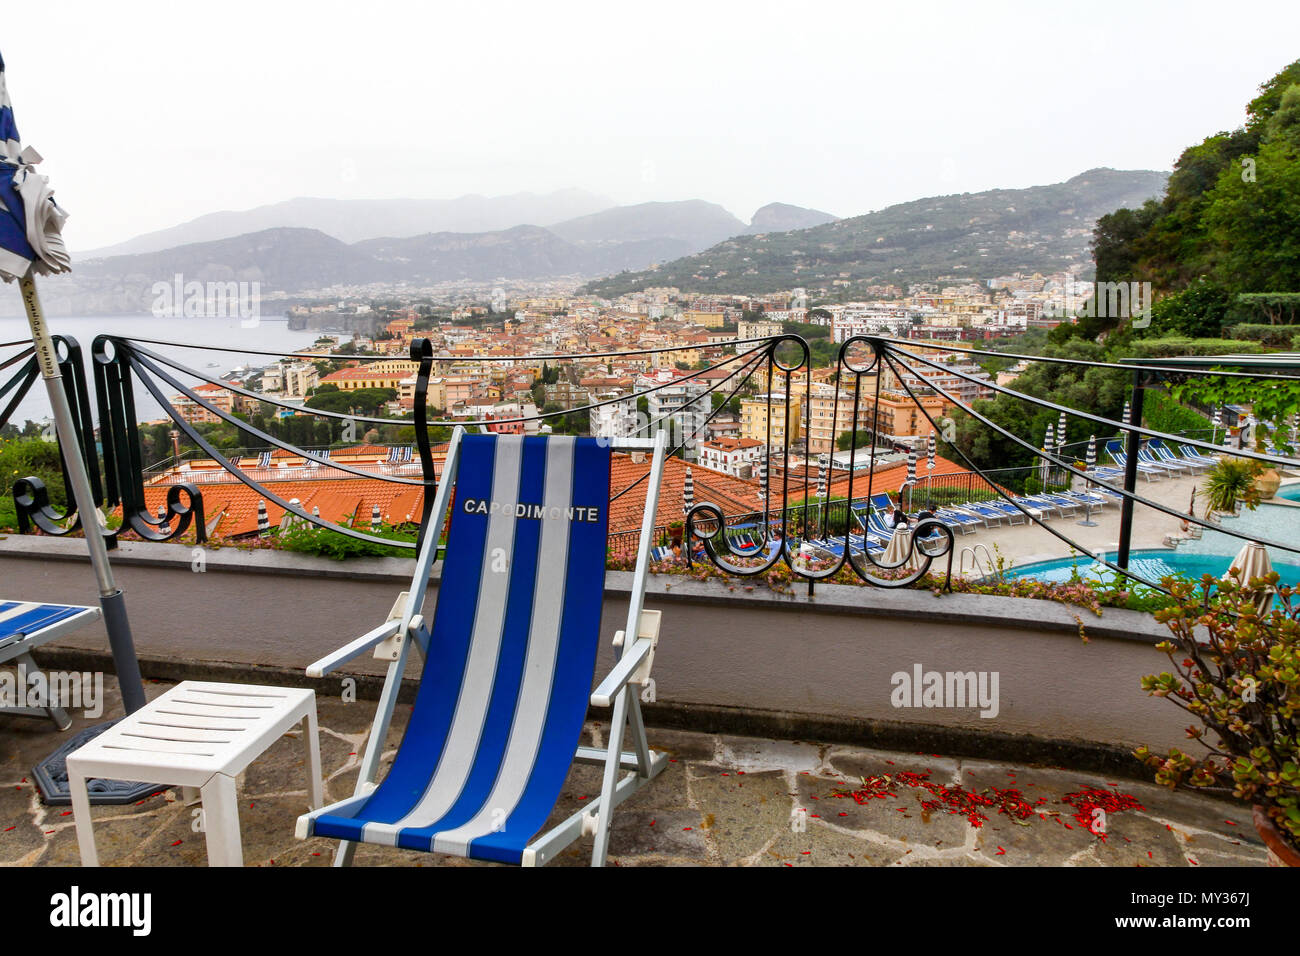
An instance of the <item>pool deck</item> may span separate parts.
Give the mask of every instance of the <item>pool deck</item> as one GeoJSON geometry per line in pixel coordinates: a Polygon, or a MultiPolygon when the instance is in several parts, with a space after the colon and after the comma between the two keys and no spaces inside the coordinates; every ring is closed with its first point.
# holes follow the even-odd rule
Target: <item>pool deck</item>
{"type": "MultiPolygon", "coordinates": [[[[1049,531],[1031,522],[1022,525],[981,528],[973,535],[956,535],[956,548],[959,554],[963,548],[982,544],[993,553],[1011,561],[1015,567],[1072,556],[1070,546],[1049,531]]],[[[1120,500],[1111,497],[1102,509],[1092,511],[1091,519],[1097,526],[1085,527],[1077,523],[1084,518],[1083,512],[1067,517],[1053,515],[1046,524],[1093,552],[1105,552],[1112,561],[1118,548],[1120,520],[1120,500]]],[[[1140,478],[1136,494],[1185,514],[1190,502],[1193,489],[1197,489],[1196,508],[1197,516],[1203,516],[1205,478],[1203,474],[1178,478],[1165,478],[1152,483],[1140,478]]],[[[1139,503],[1134,508],[1131,549],[1168,549],[1167,537],[1181,532],[1181,519],[1139,503]]],[[[1266,504],[1289,508],[1300,508],[1300,503],[1274,498],[1266,504]]],[[[1283,473],[1283,484],[1295,484],[1296,473],[1283,473]]]]}
{"type": "MultiPolygon", "coordinates": [[[[1056,768],[832,744],[649,729],[651,745],[671,755],[667,771],[619,808],[611,836],[610,863],[627,866],[1124,866],[1129,867],[1264,866],[1267,857],[1244,805],[1166,790],[1151,784],[1056,768]],[[907,781],[906,773],[926,774],[935,783],[977,794],[1015,788],[1035,809],[1021,822],[988,808],[980,827],[944,808],[922,806],[932,793],[903,783],[885,797],[856,801],[835,792],[860,787],[864,777],[907,781]],[[1102,837],[1080,822],[1065,798],[1087,787],[1132,798],[1143,808],[1108,813],[1102,837]]],[[[80,860],[70,808],[43,806],[32,782],[31,767],[67,738],[45,720],[0,715],[0,866],[77,866],[80,860]]],[[[289,734],[251,765],[238,784],[245,865],[252,866],[328,866],[333,843],[321,837],[299,842],[293,835],[295,818],[308,807],[302,745],[289,734]]],[[[194,829],[195,810],[168,793],[128,806],[93,809],[100,860],[105,866],[204,866],[207,860],[203,835],[194,829]]],[[[326,800],[350,796],[375,703],[318,696],[326,800]]],[[[355,864],[369,866],[481,865],[454,858],[364,845],[355,864]]],[[[551,822],[572,814],[599,790],[600,768],[582,765],[570,772],[551,822]]],[[[584,838],[565,851],[552,865],[585,865],[592,842],[584,838]]],[[[385,767],[390,763],[411,708],[399,705],[386,748],[385,767]]],[[[106,688],[108,717],[123,712],[111,677],[106,688]]],[[[606,725],[589,723],[584,733],[589,742],[600,746],[606,725]]],[[[149,681],[146,695],[156,697],[171,685],[149,681]]],[[[92,722],[77,715],[73,732],[92,722]]]]}

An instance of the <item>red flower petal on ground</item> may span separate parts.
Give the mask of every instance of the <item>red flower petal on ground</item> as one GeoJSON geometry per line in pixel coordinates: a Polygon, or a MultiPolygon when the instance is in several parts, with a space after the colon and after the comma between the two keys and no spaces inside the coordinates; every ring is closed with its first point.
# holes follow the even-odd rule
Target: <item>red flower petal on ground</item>
{"type": "Polygon", "coordinates": [[[174,842],[170,845],[173,847],[180,845],[184,841],[180,840],[178,840],[174,842]]]}
{"type": "Polygon", "coordinates": [[[1005,850],[1002,846],[998,846],[996,855],[1005,855],[1005,850]]]}

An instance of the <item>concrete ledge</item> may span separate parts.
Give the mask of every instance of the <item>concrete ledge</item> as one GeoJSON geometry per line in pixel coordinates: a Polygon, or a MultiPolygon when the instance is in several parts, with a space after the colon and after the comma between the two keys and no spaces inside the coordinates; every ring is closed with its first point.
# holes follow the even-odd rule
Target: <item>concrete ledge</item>
{"type": "MultiPolygon", "coordinates": [[[[937,596],[930,591],[819,583],[810,596],[806,583],[796,583],[788,594],[774,591],[759,579],[735,579],[729,584],[675,575],[650,575],[646,593],[662,604],[684,602],[722,607],[767,608],[886,617],[902,620],[982,625],[1067,633],[1077,640],[1081,627],[1087,636],[1156,643],[1168,633],[1147,614],[1110,608],[1100,618],[1088,609],[1035,599],[953,593],[937,596]]],[[[406,588],[413,570],[411,558],[359,558],[343,561],[270,549],[245,549],[228,547],[201,549],[206,573],[252,573],[393,583],[396,591],[406,588]]],[[[193,571],[197,549],[179,544],[124,541],[110,554],[112,565],[193,571]]],[[[85,546],[80,539],[29,535],[0,536],[0,559],[9,556],[88,563],[85,546]]],[[[606,574],[606,596],[626,598],[632,586],[632,573],[611,571],[606,574]]],[[[441,562],[434,565],[431,581],[435,587],[440,580],[441,562]]]]}
{"type": "MultiPolygon", "coordinates": [[[[908,749],[1067,763],[1115,772],[1133,746],[1144,743],[1160,749],[1185,743],[1183,713],[1166,701],[1150,698],[1138,686],[1141,676],[1170,669],[1167,658],[1153,647],[1164,632],[1148,615],[1108,609],[1102,617],[1051,601],[830,585],[775,593],[764,583],[699,581],[683,576],[652,576],[646,605],[666,611],[655,668],[654,719],[663,725],[777,736],[816,737],[908,749]],[[985,714],[971,702],[937,706],[918,700],[908,707],[894,699],[894,686],[917,669],[942,674],[980,673],[999,681],[997,714],[985,714]]],[[[196,573],[191,547],[126,542],[112,557],[125,598],[139,655],[150,677],[293,681],[332,694],[339,683],[306,681],[305,666],[383,621],[398,591],[408,586],[411,562],[403,559],[366,559],[344,562],[267,550],[214,549],[203,552],[203,573],[196,573]]],[[[0,590],[6,598],[94,604],[95,587],[81,541],[12,536],[0,542],[0,590]]],[[[46,646],[42,659],[69,669],[107,669],[106,634],[98,624],[46,646]]],[[[608,638],[625,624],[632,575],[613,571],[607,575],[598,668],[602,675],[613,663],[608,638]]],[[[344,675],[356,678],[358,694],[374,694],[385,666],[367,655],[350,662],[344,675]]],[[[429,597],[437,598],[436,568],[429,597]]]]}

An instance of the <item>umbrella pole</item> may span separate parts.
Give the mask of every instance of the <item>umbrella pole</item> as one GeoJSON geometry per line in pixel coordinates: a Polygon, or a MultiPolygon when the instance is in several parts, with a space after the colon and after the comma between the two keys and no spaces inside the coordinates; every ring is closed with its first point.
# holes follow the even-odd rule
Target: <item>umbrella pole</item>
{"type": "Polygon", "coordinates": [[[98,513],[59,369],[51,336],[40,306],[34,281],[30,273],[20,279],[20,287],[38,361],[50,400],[73,495],[99,588],[99,599],[125,708],[129,714],[145,704],[144,690],[122,592],[116,585],[103,538],[99,531],[98,513]]]}

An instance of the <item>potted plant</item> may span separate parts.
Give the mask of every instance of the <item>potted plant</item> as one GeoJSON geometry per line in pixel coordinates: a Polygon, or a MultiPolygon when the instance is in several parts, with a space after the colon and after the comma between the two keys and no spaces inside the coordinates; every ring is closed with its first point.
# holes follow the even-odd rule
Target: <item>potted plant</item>
{"type": "Polygon", "coordinates": [[[667,529],[669,538],[671,543],[674,547],[680,546],[682,542],[684,525],[682,521],[678,520],[669,524],[667,529]]]}
{"type": "Polygon", "coordinates": [[[1172,638],[1157,646],[1169,656],[1175,671],[1143,677],[1141,685],[1150,695],[1168,699],[1200,722],[1188,728],[1188,736],[1209,752],[1199,758],[1174,747],[1163,757],[1142,746],[1134,754],[1155,770],[1156,781],[1167,786],[1220,789],[1253,806],[1254,824],[1268,847],[1271,865],[1300,866],[1300,601],[1294,588],[1279,585],[1277,572],[1242,584],[1235,568],[1230,578],[1221,582],[1206,576],[1199,584],[1176,578],[1163,579],[1174,600],[1173,606],[1157,611],[1154,617],[1168,628],[1172,638]],[[1260,612],[1262,590],[1276,588],[1275,603],[1265,614],[1260,612]]]}
{"type": "Polygon", "coordinates": [[[1244,502],[1252,511],[1259,502],[1259,493],[1254,482],[1260,470],[1256,462],[1238,458],[1223,458],[1206,475],[1205,491],[1209,510],[1235,515],[1239,510],[1239,502],[1244,502]]]}

